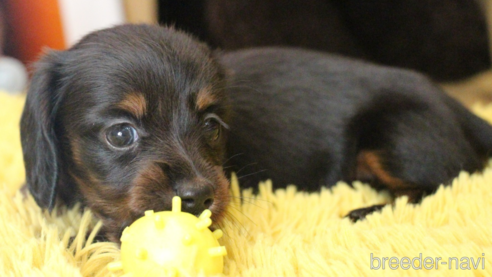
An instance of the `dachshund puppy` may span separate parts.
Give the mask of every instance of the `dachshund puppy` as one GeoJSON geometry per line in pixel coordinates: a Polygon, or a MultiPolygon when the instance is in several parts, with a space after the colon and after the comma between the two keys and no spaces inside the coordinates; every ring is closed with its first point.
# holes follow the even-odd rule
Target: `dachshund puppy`
{"type": "MultiPolygon", "coordinates": [[[[246,185],[256,185],[258,180],[271,178],[278,187],[292,182],[311,191],[338,181],[371,180],[398,195],[409,195],[415,199],[457,175],[460,170],[476,171],[482,168],[488,151],[492,150],[492,127],[469,112],[444,94],[425,78],[413,72],[377,66],[316,52],[288,49],[261,49],[225,54],[217,59],[206,46],[176,30],[148,25],[124,25],[90,34],[69,50],[49,53],[38,62],[29,90],[21,122],[21,136],[28,188],[41,207],[52,209],[56,203],[69,205],[79,200],[104,221],[104,236],[118,242],[122,230],[149,209],[158,211],[170,209],[172,196],[179,195],[183,200],[183,210],[197,215],[207,208],[212,210],[215,223],[222,217],[229,201],[228,182],[223,169],[240,172],[246,185]]],[[[354,219],[361,218],[371,210],[355,213],[354,219]]]]}
{"type": "Polygon", "coordinates": [[[118,241],[123,229],[150,209],[158,211],[171,209],[171,198],[177,194],[182,198],[183,210],[197,215],[207,208],[213,211],[214,222],[220,218],[229,200],[229,183],[221,167],[225,157],[225,145],[229,108],[224,88],[224,74],[206,46],[179,32],[154,26],[138,26],[126,25],[90,34],[67,51],[49,53],[38,63],[31,82],[21,122],[21,136],[26,172],[26,180],[30,191],[41,207],[53,208],[56,201],[68,205],[80,201],[104,221],[104,234],[109,240],[118,241]]]}
{"type": "MultiPolygon", "coordinates": [[[[386,188],[396,196],[407,195],[411,201],[416,202],[424,195],[434,192],[440,184],[448,184],[462,170],[473,172],[483,168],[488,157],[492,152],[492,127],[445,94],[424,76],[411,71],[379,66],[326,54],[296,49],[268,48],[256,48],[225,54],[220,62],[232,72],[228,80],[228,91],[233,111],[228,148],[232,170],[239,173],[242,186],[256,186],[259,181],[270,178],[276,188],[292,183],[304,190],[312,191],[324,186],[330,186],[341,180],[349,183],[355,180],[366,181],[379,188],[386,188]]],[[[383,206],[379,205],[350,212],[349,217],[356,221],[383,206]]]]}

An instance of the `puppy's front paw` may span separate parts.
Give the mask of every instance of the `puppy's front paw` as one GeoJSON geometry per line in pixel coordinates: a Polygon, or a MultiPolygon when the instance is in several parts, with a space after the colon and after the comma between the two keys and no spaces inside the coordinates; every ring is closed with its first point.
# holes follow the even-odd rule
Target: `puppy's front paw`
{"type": "Polygon", "coordinates": [[[353,210],[344,217],[348,217],[352,222],[357,222],[357,221],[365,219],[366,216],[373,213],[373,212],[380,211],[385,205],[386,204],[382,204],[378,205],[375,205],[368,207],[357,209],[353,210]]]}

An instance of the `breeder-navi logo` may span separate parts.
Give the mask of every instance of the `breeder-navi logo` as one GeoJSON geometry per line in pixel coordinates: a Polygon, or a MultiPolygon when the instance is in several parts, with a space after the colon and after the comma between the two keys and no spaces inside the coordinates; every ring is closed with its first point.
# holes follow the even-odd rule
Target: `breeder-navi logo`
{"type": "Polygon", "coordinates": [[[470,257],[451,257],[444,259],[441,257],[427,257],[423,258],[421,253],[416,257],[411,258],[407,257],[381,257],[383,258],[376,257],[375,258],[371,252],[370,257],[370,264],[371,270],[389,269],[396,270],[400,268],[406,270],[411,268],[415,270],[429,269],[439,269],[439,265],[444,266],[448,265],[448,269],[465,270],[479,269],[481,264],[481,269],[485,269],[485,255],[483,252],[481,257],[476,258],[470,257]]]}

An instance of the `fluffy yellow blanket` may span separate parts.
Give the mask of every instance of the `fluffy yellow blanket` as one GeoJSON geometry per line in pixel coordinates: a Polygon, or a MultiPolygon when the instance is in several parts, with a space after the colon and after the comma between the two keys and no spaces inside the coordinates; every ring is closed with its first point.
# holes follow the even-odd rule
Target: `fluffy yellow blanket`
{"type": "MultiPolygon", "coordinates": [[[[382,202],[389,198],[386,194],[376,192],[367,186],[358,183],[352,188],[342,183],[329,190],[311,194],[297,191],[294,187],[273,191],[269,183],[261,184],[259,195],[254,195],[249,191],[239,191],[237,183],[233,182],[234,203],[230,207],[227,219],[222,226],[225,234],[220,243],[227,247],[228,255],[225,260],[225,276],[391,276],[395,275],[470,276],[492,276],[492,164],[483,173],[470,175],[463,172],[450,187],[441,187],[436,194],[426,198],[421,205],[406,205],[406,199],[399,199],[394,208],[388,207],[381,212],[370,216],[364,221],[354,224],[341,217],[352,209],[382,202]],[[244,201],[239,202],[239,193],[244,201]]],[[[24,197],[18,190],[24,179],[18,124],[24,98],[0,94],[0,276],[112,276],[106,268],[108,263],[119,259],[119,248],[113,243],[92,243],[91,239],[85,240],[87,230],[97,230],[99,225],[89,212],[79,213],[76,208],[71,210],[61,209],[50,215],[40,210],[31,197],[24,197]]],[[[492,106],[474,108],[475,112],[492,121],[492,106]]]]}

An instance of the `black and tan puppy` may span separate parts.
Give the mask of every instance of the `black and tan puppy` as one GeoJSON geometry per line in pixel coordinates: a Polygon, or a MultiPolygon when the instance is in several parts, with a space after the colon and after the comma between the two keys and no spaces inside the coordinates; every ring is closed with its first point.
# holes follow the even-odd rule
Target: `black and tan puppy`
{"type": "Polygon", "coordinates": [[[170,208],[172,195],[182,196],[184,210],[196,214],[209,207],[213,212],[215,221],[221,218],[229,200],[227,179],[224,173],[224,163],[245,175],[245,182],[252,185],[259,179],[272,178],[279,187],[292,182],[311,191],[339,180],[372,179],[398,195],[408,194],[415,198],[457,175],[460,170],[476,171],[482,168],[488,151],[492,150],[492,128],[444,95],[425,78],[412,72],[380,67],[319,53],[284,49],[262,49],[226,54],[217,61],[206,46],[175,30],[155,26],[126,25],[91,33],[68,51],[48,53],[39,63],[34,73],[21,123],[21,134],[28,186],[40,207],[51,208],[57,203],[68,205],[80,200],[103,219],[105,236],[117,242],[122,230],[149,209],[165,210],[170,208]]]}
{"type": "Polygon", "coordinates": [[[48,53],[38,64],[31,83],[21,123],[21,133],[28,187],[40,206],[52,209],[57,198],[62,203],[70,205],[75,201],[81,201],[104,220],[106,237],[117,242],[123,228],[142,215],[145,210],[170,210],[173,195],[181,196],[184,210],[197,215],[207,208],[211,209],[216,221],[222,214],[229,200],[228,189],[229,183],[222,170],[225,153],[225,131],[227,125],[229,108],[225,94],[223,73],[205,45],[198,43],[185,34],[158,27],[127,25],[90,34],[68,51],[48,53]]]}
{"type": "MultiPolygon", "coordinates": [[[[488,155],[492,154],[492,127],[442,92],[427,78],[414,72],[388,67],[377,66],[345,58],[310,51],[276,48],[259,48],[226,54],[221,61],[232,73],[228,81],[228,90],[234,111],[227,152],[232,158],[230,164],[239,166],[231,168],[244,176],[241,183],[246,186],[254,186],[260,181],[270,177],[276,187],[292,183],[305,190],[316,190],[321,186],[330,186],[341,180],[349,182],[356,180],[368,181],[376,186],[390,190],[395,196],[408,195],[411,201],[417,201],[424,195],[432,192],[441,184],[448,184],[462,170],[473,172],[483,168],[488,155]]],[[[355,221],[373,211],[374,207],[353,211],[350,215],[355,221]]]]}

